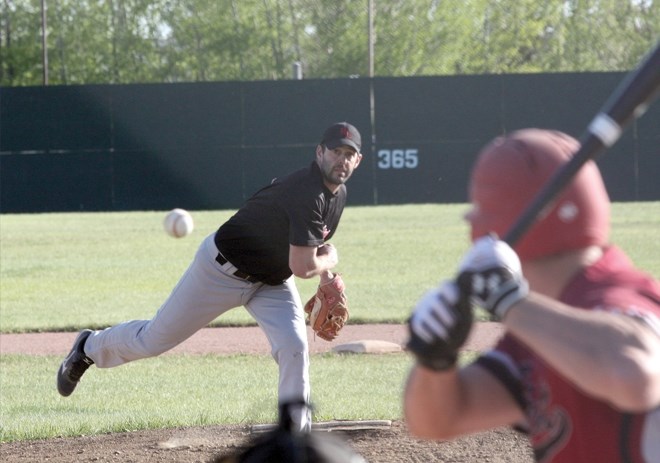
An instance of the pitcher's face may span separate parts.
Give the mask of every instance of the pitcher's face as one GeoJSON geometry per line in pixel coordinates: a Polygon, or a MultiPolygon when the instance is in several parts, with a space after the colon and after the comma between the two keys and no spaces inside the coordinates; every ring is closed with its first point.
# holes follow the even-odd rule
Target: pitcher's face
{"type": "Polygon", "coordinates": [[[317,161],[323,176],[324,182],[328,188],[334,191],[340,185],[345,183],[350,177],[355,169],[359,164],[362,158],[362,154],[357,152],[351,147],[343,145],[331,150],[324,146],[320,145],[317,148],[317,161]]]}

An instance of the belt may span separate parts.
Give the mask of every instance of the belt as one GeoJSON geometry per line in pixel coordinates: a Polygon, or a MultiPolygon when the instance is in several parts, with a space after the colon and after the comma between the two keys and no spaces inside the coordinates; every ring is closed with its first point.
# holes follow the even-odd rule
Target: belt
{"type": "MultiPolygon", "coordinates": [[[[236,268],[232,275],[252,283],[260,281],[255,277],[244,272],[236,268]]],[[[220,253],[218,253],[215,260],[221,265],[226,265],[229,261],[220,253]]],[[[231,262],[230,265],[234,265],[231,262]]]]}

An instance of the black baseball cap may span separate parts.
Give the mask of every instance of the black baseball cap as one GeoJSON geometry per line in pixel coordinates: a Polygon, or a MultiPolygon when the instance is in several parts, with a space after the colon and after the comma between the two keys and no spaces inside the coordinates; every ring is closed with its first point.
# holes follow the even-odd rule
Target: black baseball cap
{"type": "Polygon", "coordinates": [[[328,149],[334,149],[342,145],[346,145],[352,147],[359,153],[361,148],[361,136],[358,130],[352,125],[346,122],[340,122],[332,125],[325,130],[321,144],[325,145],[328,149]]]}

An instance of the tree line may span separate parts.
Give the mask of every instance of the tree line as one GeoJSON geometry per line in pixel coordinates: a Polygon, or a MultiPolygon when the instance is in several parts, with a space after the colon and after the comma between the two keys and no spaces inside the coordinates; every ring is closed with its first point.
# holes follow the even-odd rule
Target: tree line
{"type": "Polygon", "coordinates": [[[52,85],[271,80],[292,79],[294,63],[298,63],[305,78],[366,77],[555,72],[620,71],[632,69],[655,44],[660,34],[660,0],[651,0],[0,0],[0,86],[29,86],[47,83],[52,85]]]}

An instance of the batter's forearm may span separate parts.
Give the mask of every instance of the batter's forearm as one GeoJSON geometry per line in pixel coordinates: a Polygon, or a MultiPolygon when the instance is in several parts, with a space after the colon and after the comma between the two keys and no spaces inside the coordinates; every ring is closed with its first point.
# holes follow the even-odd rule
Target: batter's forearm
{"type": "Polygon", "coordinates": [[[633,318],[608,312],[583,310],[572,308],[538,294],[531,294],[528,298],[512,307],[503,322],[509,332],[527,345],[556,370],[586,393],[608,402],[619,408],[629,411],[647,410],[660,403],[660,366],[650,360],[660,352],[660,339],[649,329],[633,318]]]}
{"type": "Polygon", "coordinates": [[[455,436],[450,427],[454,421],[452,417],[456,416],[455,408],[458,404],[456,387],[457,387],[456,369],[440,372],[432,371],[418,365],[411,370],[404,392],[404,413],[407,425],[413,435],[427,439],[448,439],[455,436]]]}

